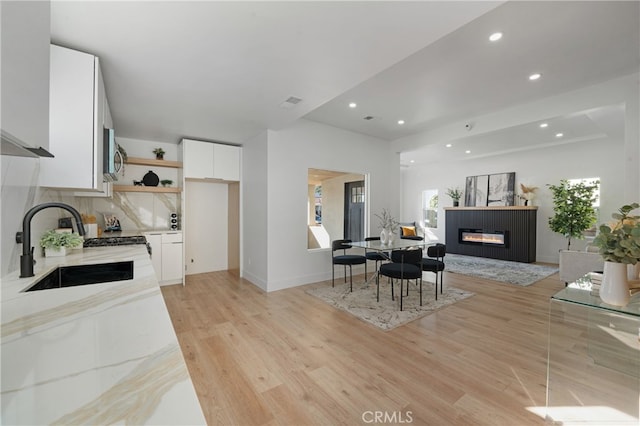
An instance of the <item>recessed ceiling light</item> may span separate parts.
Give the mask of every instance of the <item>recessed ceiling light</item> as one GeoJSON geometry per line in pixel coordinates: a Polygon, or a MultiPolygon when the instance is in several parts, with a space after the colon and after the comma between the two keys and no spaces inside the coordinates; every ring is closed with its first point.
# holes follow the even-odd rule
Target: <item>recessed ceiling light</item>
{"type": "Polygon", "coordinates": [[[541,128],[546,128],[548,127],[548,123],[542,123],[538,126],[541,128]]]}
{"type": "Polygon", "coordinates": [[[472,152],[470,150],[466,150],[465,153],[468,154],[472,152]]]}
{"type": "Polygon", "coordinates": [[[563,133],[558,133],[554,136],[557,138],[559,138],[563,137],[563,133]]]}
{"type": "Polygon", "coordinates": [[[445,146],[448,148],[452,147],[452,144],[450,143],[446,144],[445,146]]]}
{"type": "Polygon", "coordinates": [[[529,76],[529,80],[533,81],[537,80],[541,78],[541,74],[539,73],[534,73],[529,76]]]}
{"type": "Polygon", "coordinates": [[[403,120],[398,120],[398,125],[404,125],[405,123],[405,121],[403,120]]]}
{"type": "Polygon", "coordinates": [[[497,41],[501,39],[503,35],[501,32],[496,32],[492,34],[491,34],[489,38],[489,40],[493,42],[497,41]]]}
{"type": "Polygon", "coordinates": [[[352,108],[356,108],[357,106],[358,105],[354,102],[350,102],[352,103],[349,103],[349,107],[352,108]]]}

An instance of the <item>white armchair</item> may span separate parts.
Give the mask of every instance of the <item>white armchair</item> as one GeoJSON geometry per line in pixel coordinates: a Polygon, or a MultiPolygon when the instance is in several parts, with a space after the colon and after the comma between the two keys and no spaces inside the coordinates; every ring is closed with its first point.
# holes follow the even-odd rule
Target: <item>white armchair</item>
{"type": "Polygon", "coordinates": [[[563,282],[568,283],[573,282],[592,271],[602,271],[604,267],[604,260],[595,247],[588,246],[584,251],[560,250],[559,267],[559,277],[563,282]]]}

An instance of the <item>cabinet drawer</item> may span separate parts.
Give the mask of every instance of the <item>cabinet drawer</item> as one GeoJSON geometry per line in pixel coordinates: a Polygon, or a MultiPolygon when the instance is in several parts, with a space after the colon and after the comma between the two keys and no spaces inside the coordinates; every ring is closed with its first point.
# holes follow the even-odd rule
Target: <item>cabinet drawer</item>
{"type": "Polygon", "coordinates": [[[176,233],[168,233],[162,234],[162,243],[171,243],[182,242],[182,233],[178,232],[174,232],[176,233]]]}

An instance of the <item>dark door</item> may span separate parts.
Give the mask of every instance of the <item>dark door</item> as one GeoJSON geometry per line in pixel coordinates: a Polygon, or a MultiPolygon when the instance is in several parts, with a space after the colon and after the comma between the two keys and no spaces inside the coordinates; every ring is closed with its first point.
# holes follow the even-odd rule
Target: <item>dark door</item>
{"type": "Polygon", "coordinates": [[[349,182],[345,183],[345,193],[344,230],[344,238],[354,241],[362,241],[364,238],[364,219],[365,191],[364,181],[359,181],[355,182],[349,182]]]}

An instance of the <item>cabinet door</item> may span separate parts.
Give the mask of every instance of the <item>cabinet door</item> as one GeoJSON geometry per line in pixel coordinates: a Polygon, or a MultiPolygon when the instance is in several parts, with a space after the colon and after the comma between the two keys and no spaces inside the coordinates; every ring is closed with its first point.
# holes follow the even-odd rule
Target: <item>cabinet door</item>
{"type": "Polygon", "coordinates": [[[162,244],[162,281],[173,281],[182,279],[182,271],[183,267],[182,256],[182,249],[183,245],[182,242],[175,242],[171,243],[166,243],[162,244]]]}
{"type": "Polygon", "coordinates": [[[162,238],[162,234],[158,233],[156,234],[145,234],[147,241],[151,247],[152,252],[151,257],[152,264],[158,281],[162,281],[162,244],[161,242],[162,238]]]}
{"type": "MultiPolygon", "coordinates": [[[[2,45],[1,51],[2,75],[1,106],[2,116],[3,148],[4,152],[5,134],[11,135],[11,139],[21,146],[49,149],[49,80],[50,58],[49,48],[50,42],[50,2],[4,1],[0,3],[0,25],[2,45]]],[[[17,150],[21,155],[32,156],[24,150],[17,150]]]]}
{"type": "Polygon", "coordinates": [[[201,179],[214,177],[213,168],[213,164],[214,144],[206,142],[183,139],[183,172],[185,178],[197,178],[201,179]]]}
{"type": "Polygon", "coordinates": [[[98,163],[97,142],[94,138],[94,115],[95,81],[94,70],[97,59],[92,55],[70,49],[52,45],[50,60],[50,145],[49,150],[56,158],[41,158],[40,163],[40,185],[46,187],[95,190],[101,189],[102,179],[98,179],[96,167],[98,163]]]}
{"type": "Polygon", "coordinates": [[[225,145],[221,144],[213,144],[214,148],[213,153],[213,163],[214,177],[220,179],[231,181],[240,181],[240,148],[236,146],[225,145]]]}

